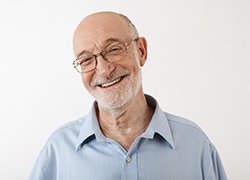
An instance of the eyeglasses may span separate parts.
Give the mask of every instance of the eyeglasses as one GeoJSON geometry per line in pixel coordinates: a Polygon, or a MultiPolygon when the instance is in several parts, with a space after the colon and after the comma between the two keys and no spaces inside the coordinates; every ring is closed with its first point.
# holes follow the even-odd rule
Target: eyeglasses
{"type": "Polygon", "coordinates": [[[112,44],[110,45],[102,51],[96,54],[89,55],[87,56],[83,56],[78,58],[73,61],[73,67],[80,73],[85,73],[91,71],[95,69],[97,65],[97,58],[98,56],[102,56],[103,59],[111,63],[121,60],[127,55],[127,51],[134,41],[136,41],[140,38],[136,38],[124,43],[124,42],[112,44]]]}

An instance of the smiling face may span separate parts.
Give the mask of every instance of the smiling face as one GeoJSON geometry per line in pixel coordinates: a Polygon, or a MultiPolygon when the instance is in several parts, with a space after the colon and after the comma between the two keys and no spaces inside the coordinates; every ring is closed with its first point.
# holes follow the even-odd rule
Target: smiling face
{"type": "MultiPolygon", "coordinates": [[[[147,46],[145,38],[140,38],[136,41],[133,41],[127,45],[127,53],[125,53],[124,57],[118,61],[111,63],[106,60],[101,56],[97,56],[97,64],[95,69],[86,73],[81,73],[83,83],[86,88],[96,99],[98,103],[98,106],[108,111],[113,111],[118,110],[127,106],[138,96],[142,94],[141,66],[143,66],[146,60],[147,54],[147,46]]],[[[106,12],[92,14],[86,18],[80,23],[75,32],[73,42],[75,56],[77,57],[87,56],[98,53],[109,48],[118,43],[125,43],[137,38],[126,20],[116,13],[106,12]]]]}

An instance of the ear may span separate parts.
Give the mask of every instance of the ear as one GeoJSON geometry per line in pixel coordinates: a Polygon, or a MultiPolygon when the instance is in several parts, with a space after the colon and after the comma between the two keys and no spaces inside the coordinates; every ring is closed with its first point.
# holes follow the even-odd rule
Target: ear
{"type": "Polygon", "coordinates": [[[145,63],[147,58],[147,42],[145,38],[144,37],[140,37],[137,41],[138,52],[140,59],[140,66],[144,66],[145,63]]]}

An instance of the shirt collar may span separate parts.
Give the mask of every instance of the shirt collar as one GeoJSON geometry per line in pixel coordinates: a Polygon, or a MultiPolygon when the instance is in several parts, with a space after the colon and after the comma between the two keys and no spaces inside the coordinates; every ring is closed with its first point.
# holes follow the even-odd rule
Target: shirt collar
{"type": "MultiPolygon", "coordinates": [[[[156,100],[152,97],[148,95],[145,95],[146,98],[149,105],[150,106],[155,108],[155,110],[152,118],[146,130],[141,136],[141,137],[153,139],[155,134],[156,133],[162,136],[170,145],[174,150],[174,143],[172,133],[169,124],[168,120],[165,114],[161,109],[159,105],[156,100]]],[[[106,139],[100,129],[96,114],[96,102],[94,102],[89,113],[84,117],[83,116],[83,121],[81,129],[78,137],[76,143],[76,150],[78,151],[84,144],[87,140],[87,139],[93,137],[94,135],[97,141],[98,142],[102,142],[106,141],[106,139]]]]}
{"type": "Polygon", "coordinates": [[[161,109],[158,103],[152,96],[146,95],[145,96],[149,105],[150,106],[155,108],[155,110],[150,122],[147,129],[146,129],[145,133],[142,134],[142,137],[153,139],[156,133],[163,137],[170,145],[174,150],[175,146],[173,138],[172,133],[169,123],[169,122],[166,115],[161,109]]]}
{"type": "Polygon", "coordinates": [[[81,127],[80,130],[76,143],[76,150],[82,149],[81,148],[87,140],[87,139],[92,137],[94,136],[98,142],[102,142],[106,140],[105,136],[103,134],[100,129],[96,114],[96,102],[94,102],[88,114],[87,115],[83,117],[83,122],[81,127]]]}

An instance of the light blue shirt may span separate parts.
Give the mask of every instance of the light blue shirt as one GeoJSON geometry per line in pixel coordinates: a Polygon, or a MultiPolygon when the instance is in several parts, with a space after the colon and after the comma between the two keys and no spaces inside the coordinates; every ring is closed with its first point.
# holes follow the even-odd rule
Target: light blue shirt
{"type": "Polygon", "coordinates": [[[227,179],[220,159],[218,153],[213,145],[201,129],[191,121],[170,114],[162,111],[157,102],[151,96],[146,96],[149,105],[155,107],[155,111],[148,127],[145,132],[138,137],[133,143],[128,151],[127,151],[119,144],[113,140],[105,137],[99,127],[95,109],[96,104],[95,102],[89,114],[84,117],[63,126],[53,133],[40,153],[31,173],[29,180],[225,180],[227,179]]]}

